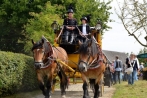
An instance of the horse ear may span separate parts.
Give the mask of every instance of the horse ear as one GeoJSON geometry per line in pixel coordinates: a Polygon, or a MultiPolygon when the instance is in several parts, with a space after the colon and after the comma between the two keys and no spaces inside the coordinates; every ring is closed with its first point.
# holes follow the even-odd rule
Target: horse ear
{"type": "Polygon", "coordinates": [[[33,39],[31,40],[33,45],[35,44],[33,39]]]}
{"type": "Polygon", "coordinates": [[[42,43],[43,45],[44,41],[42,38],[42,43]]]}
{"type": "Polygon", "coordinates": [[[92,40],[89,40],[88,43],[89,48],[92,44],[92,40]]]}

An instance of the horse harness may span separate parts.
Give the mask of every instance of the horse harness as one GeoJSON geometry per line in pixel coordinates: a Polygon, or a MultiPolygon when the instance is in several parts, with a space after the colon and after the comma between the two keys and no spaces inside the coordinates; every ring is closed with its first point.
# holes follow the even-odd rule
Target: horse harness
{"type": "Polygon", "coordinates": [[[47,43],[48,45],[50,50],[48,51],[50,52],[45,53],[47,52],[43,51],[44,57],[42,58],[44,58],[42,62],[36,62],[34,63],[40,65],[36,67],[35,65],[36,70],[37,69],[46,68],[50,66],[50,64],[52,64],[54,60],[53,59],[53,50],[50,43],[48,41],[47,43]]]}
{"type": "MultiPolygon", "coordinates": [[[[82,62],[86,64],[87,67],[87,69],[94,69],[94,68],[98,68],[101,65],[99,63],[100,61],[99,61],[99,55],[102,55],[102,53],[101,52],[97,54],[97,57],[95,59],[93,59],[91,63],[89,61],[90,60],[90,56],[91,56],[92,52],[88,54],[88,57],[86,62],[82,60],[79,61],[79,63],[82,62]]],[[[102,60],[105,65],[106,63],[104,60],[102,60]]],[[[98,47],[99,48],[99,47],[98,47]]],[[[100,49],[99,50],[100,50],[100,49]]]]}

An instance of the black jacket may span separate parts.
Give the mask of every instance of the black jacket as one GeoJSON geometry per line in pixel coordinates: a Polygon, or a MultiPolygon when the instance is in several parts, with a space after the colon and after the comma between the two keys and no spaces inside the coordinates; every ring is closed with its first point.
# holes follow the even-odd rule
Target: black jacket
{"type": "MultiPolygon", "coordinates": [[[[72,31],[67,29],[66,30],[66,26],[71,26],[76,28],[77,22],[77,20],[75,18],[71,19],[68,18],[64,19],[63,26],[64,24],[64,31],[67,31],[65,30],[70,31],[72,31]]],[[[77,29],[72,30],[75,31],[77,29]]]]}
{"type": "Polygon", "coordinates": [[[131,62],[132,65],[129,64],[129,58],[126,58],[126,62],[127,68],[131,67],[132,66],[134,70],[138,69],[136,70],[140,69],[137,67],[137,61],[135,59],[132,64],[131,62]]]}
{"type": "Polygon", "coordinates": [[[130,66],[129,61],[130,63],[129,58],[126,58],[126,62],[127,68],[131,67],[131,64],[130,66]]]}
{"type": "MultiPolygon", "coordinates": [[[[90,27],[87,23],[86,28],[86,32],[87,34],[90,33],[90,27]]],[[[81,26],[78,26],[80,31],[82,32],[83,25],[79,25],[81,26]]]]}

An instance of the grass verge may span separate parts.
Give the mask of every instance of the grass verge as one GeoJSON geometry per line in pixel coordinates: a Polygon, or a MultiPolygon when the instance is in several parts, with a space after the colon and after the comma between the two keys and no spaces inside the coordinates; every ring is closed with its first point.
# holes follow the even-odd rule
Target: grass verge
{"type": "Polygon", "coordinates": [[[121,82],[121,84],[117,84],[113,86],[116,88],[116,89],[112,98],[147,98],[147,81],[143,80],[138,80],[140,81],[135,81],[134,85],[127,85],[129,84],[125,81],[126,82],[121,82]]]}

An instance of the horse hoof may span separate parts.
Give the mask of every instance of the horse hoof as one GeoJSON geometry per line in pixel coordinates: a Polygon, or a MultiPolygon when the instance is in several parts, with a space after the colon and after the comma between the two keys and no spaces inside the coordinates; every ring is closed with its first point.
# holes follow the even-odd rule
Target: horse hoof
{"type": "Polygon", "coordinates": [[[45,96],[45,98],[51,98],[51,96],[45,96]]]}
{"type": "Polygon", "coordinates": [[[66,96],[64,95],[62,95],[61,98],[66,98],[66,96]]]}

